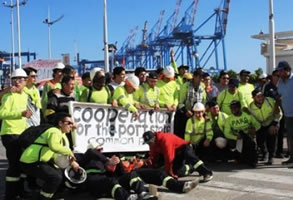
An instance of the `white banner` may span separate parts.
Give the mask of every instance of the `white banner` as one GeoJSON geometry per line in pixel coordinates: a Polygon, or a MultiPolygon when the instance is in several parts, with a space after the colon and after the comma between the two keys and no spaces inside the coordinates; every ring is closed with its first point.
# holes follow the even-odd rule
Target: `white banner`
{"type": "Polygon", "coordinates": [[[77,124],[77,128],[73,134],[74,147],[74,151],[83,153],[87,150],[89,143],[93,140],[100,144],[103,144],[104,152],[132,152],[147,151],[149,150],[148,145],[143,145],[143,141],[142,137],[143,133],[150,130],[155,131],[173,132],[173,122],[174,114],[166,111],[140,110],[138,120],[134,120],[132,114],[123,108],[114,108],[109,105],[99,105],[92,103],[70,102],[70,112],[74,120],[77,124]]]}

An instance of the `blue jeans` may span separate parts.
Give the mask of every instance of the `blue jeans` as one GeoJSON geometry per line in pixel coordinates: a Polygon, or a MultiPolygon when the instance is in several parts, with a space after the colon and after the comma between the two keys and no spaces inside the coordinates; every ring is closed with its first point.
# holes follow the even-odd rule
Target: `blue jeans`
{"type": "Polygon", "coordinates": [[[287,135],[288,145],[288,149],[290,153],[290,159],[293,159],[293,117],[286,117],[285,115],[285,126],[287,130],[287,135]]]}

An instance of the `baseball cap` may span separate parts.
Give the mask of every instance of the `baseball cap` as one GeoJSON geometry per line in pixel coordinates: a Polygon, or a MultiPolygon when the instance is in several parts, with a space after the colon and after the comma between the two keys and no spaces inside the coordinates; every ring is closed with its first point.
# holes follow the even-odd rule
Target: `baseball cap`
{"type": "Polygon", "coordinates": [[[158,74],[155,72],[150,72],[148,76],[148,78],[153,79],[158,79],[158,74]]]}
{"type": "Polygon", "coordinates": [[[236,100],[233,100],[230,104],[230,108],[232,106],[236,106],[241,107],[241,105],[240,101],[236,100]]]}
{"type": "Polygon", "coordinates": [[[240,76],[242,76],[244,74],[250,74],[251,72],[244,69],[240,71],[240,76]]]}
{"type": "Polygon", "coordinates": [[[183,69],[189,70],[189,66],[185,65],[182,65],[178,67],[178,69],[185,68],[183,69]]]}
{"type": "Polygon", "coordinates": [[[291,70],[291,68],[288,62],[286,61],[281,61],[278,63],[277,70],[287,69],[291,70]]]}
{"type": "Polygon", "coordinates": [[[238,87],[239,85],[239,80],[234,78],[231,78],[230,80],[229,78],[228,87],[238,87]]]}
{"type": "Polygon", "coordinates": [[[149,144],[149,143],[155,135],[154,134],[152,131],[148,131],[144,133],[143,136],[143,140],[144,140],[143,144],[149,144]]]}
{"type": "Polygon", "coordinates": [[[261,93],[262,93],[262,91],[260,87],[258,87],[254,89],[251,94],[252,94],[252,97],[254,97],[261,93]]]}

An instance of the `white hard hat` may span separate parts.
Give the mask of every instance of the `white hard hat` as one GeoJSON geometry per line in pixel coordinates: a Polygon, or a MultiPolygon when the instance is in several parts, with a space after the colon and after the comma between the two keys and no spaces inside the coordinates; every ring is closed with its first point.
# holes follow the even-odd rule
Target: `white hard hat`
{"type": "Polygon", "coordinates": [[[103,71],[103,69],[98,67],[94,68],[90,71],[90,78],[92,81],[97,72],[102,71],[103,71]]]}
{"type": "Polygon", "coordinates": [[[169,65],[169,67],[168,65],[165,69],[164,67],[163,73],[166,77],[171,78],[173,78],[175,76],[175,72],[173,67],[169,65]]]}
{"type": "Polygon", "coordinates": [[[66,178],[66,179],[70,181],[70,183],[76,184],[80,184],[84,182],[85,182],[86,178],[87,178],[87,174],[85,170],[81,167],[80,168],[77,172],[73,170],[71,166],[69,166],[65,169],[64,174],[66,178]]]}
{"type": "Polygon", "coordinates": [[[103,144],[98,143],[95,139],[89,139],[88,144],[88,149],[103,149],[103,144]]]}
{"type": "Polygon", "coordinates": [[[193,110],[194,111],[204,111],[205,109],[205,107],[202,103],[198,102],[195,104],[194,103],[193,110]]]}
{"type": "Polygon", "coordinates": [[[60,154],[59,155],[58,153],[54,155],[54,162],[58,167],[63,169],[69,166],[70,164],[70,160],[69,156],[67,156],[60,154]]]}
{"type": "Polygon", "coordinates": [[[19,68],[15,70],[12,72],[11,78],[22,77],[27,77],[27,75],[25,71],[23,69],[19,68]]]}
{"type": "Polygon", "coordinates": [[[129,82],[136,91],[139,87],[140,82],[138,77],[133,74],[131,74],[127,76],[126,81],[127,82],[129,82]]]}
{"type": "Polygon", "coordinates": [[[221,149],[225,148],[227,144],[227,140],[225,138],[221,137],[218,137],[215,139],[215,143],[218,148],[221,149]]]}
{"type": "Polygon", "coordinates": [[[259,77],[259,79],[267,78],[267,74],[266,73],[262,73],[259,77]]]}
{"type": "Polygon", "coordinates": [[[54,69],[64,69],[65,67],[65,66],[62,62],[58,62],[54,67],[54,69]]]}

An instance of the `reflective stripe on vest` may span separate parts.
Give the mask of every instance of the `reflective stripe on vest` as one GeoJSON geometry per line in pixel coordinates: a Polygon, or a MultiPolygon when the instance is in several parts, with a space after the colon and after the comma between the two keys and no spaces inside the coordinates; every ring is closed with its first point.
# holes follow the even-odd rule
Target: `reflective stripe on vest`
{"type": "Polygon", "coordinates": [[[112,187],[111,195],[114,199],[115,198],[114,194],[115,196],[115,191],[122,186],[118,184],[115,184],[113,188],[112,187]]]}
{"type": "Polygon", "coordinates": [[[162,186],[163,185],[165,187],[167,187],[167,183],[170,179],[174,179],[172,178],[174,177],[168,176],[164,178],[162,186]]]}
{"type": "Polygon", "coordinates": [[[131,188],[133,184],[138,181],[141,181],[141,178],[139,177],[135,177],[137,178],[132,178],[129,183],[129,184],[131,188]]]}

